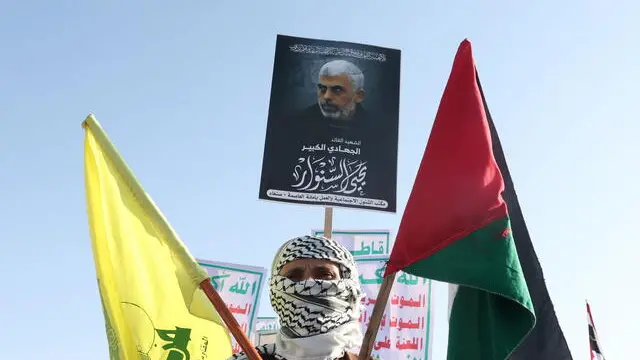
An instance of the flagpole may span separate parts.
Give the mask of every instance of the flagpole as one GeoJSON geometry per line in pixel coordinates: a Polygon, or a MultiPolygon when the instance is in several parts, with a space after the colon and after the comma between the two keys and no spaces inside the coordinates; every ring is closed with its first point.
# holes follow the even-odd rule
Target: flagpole
{"type": "Polygon", "coordinates": [[[324,237],[328,238],[332,238],[333,224],[333,208],[331,207],[325,207],[324,210],[324,234],[323,232],[324,237]]]}
{"type": "Polygon", "coordinates": [[[363,340],[358,357],[358,360],[366,360],[370,358],[373,347],[388,300],[395,278],[396,274],[395,272],[386,276],[385,276],[382,283],[374,306],[373,312],[370,318],[363,340]]]}
{"type": "Polygon", "coordinates": [[[209,280],[208,278],[200,283],[200,287],[204,292],[216,310],[220,315],[226,326],[240,346],[249,360],[263,360],[246,335],[241,328],[239,324],[209,280]]]}

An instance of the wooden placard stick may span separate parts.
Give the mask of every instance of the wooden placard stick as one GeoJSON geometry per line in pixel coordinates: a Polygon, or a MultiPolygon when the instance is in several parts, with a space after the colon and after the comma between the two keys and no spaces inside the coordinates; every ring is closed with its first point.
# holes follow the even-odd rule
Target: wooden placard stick
{"type": "Polygon", "coordinates": [[[370,358],[373,347],[388,300],[395,278],[396,274],[395,272],[386,276],[385,276],[382,283],[374,306],[373,312],[370,318],[363,340],[358,357],[358,360],[367,360],[370,358]]]}
{"type": "Polygon", "coordinates": [[[333,208],[331,207],[325,207],[324,210],[324,234],[323,232],[324,237],[328,238],[332,238],[333,224],[333,208]]]}

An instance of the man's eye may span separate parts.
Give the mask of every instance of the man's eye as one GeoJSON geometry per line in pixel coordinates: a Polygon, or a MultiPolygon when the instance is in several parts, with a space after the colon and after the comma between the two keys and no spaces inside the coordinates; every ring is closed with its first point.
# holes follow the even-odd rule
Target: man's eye
{"type": "Polygon", "coordinates": [[[319,278],[323,280],[331,280],[335,278],[335,276],[332,272],[328,271],[324,271],[319,274],[319,278]]]}
{"type": "Polygon", "coordinates": [[[288,278],[288,279],[292,281],[297,282],[302,280],[304,276],[304,271],[296,270],[292,271],[291,271],[284,276],[288,278]]]}

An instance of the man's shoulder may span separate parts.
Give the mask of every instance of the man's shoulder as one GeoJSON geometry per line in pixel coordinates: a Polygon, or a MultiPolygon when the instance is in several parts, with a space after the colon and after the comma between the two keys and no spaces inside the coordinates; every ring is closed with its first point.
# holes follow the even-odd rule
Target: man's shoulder
{"type": "Polygon", "coordinates": [[[303,122],[316,121],[323,118],[322,117],[318,104],[313,104],[304,108],[295,110],[289,113],[288,120],[298,123],[303,122]]]}
{"type": "MultiPolygon", "coordinates": [[[[263,344],[265,345],[256,346],[255,348],[263,360],[285,360],[284,358],[276,354],[275,349],[275,344],[263,344]]],[[[227,360],[247,360],[248,356],[243,352],[238,353],[234,354],[227,360]]]]}
{"type": "Polygon", "coordinates": [[[298,114],[304,115],[315,114],[319,115],[320,113],[320,109],[317,103],[315,103],[308,106],[297,111],[298,114]]]}
{"type": "Polygon", "coordinates": [[[293,132],[302,130],[317,122],[317,120],[321,115],[317,105],[312,105],[305,108],[288,111],[281,113],[281,115],[274,117],[271,125],[280,130],[288,132],[293,132]]]}

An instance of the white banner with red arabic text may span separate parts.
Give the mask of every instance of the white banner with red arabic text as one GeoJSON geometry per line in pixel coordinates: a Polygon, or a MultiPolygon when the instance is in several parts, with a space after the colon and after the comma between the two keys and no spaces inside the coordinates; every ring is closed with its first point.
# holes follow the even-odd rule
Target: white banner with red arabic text
{"type": "MultiPolygon", "coordinates": [[[[400,272],[396,277],[374,346],[372,357],[387,360],[431,360],[431,354],[433,334],[433,308],[431,300],[432,281],[400,272]]],[[[363,334],[366,330],[383,278],[384,266],[389,256],[392,245],[390,238],[390,232],[386,230],[332,230],[332,237],[348,249],[353,255],[357,262],[361,285],[366,295],[363,301],[363,308],[360,320],[362,324],[363,334]]],[[[311,232],[316,235],[324,235],[322,230],[316,229],[311,232]]],[[[358,353],[359,347],[352,350],[358,353]]]]}
{"type": "MultiPolygon", "coordinates": [[[[259,302],[264,283],[267,276],[267,272],[266,268],[201,260],[197,261],[208,273],[213,285],[247,336],[251,336],[254,332],[254,327],[259,306],[259,302]]],[[[235,339],[232,339],[233,353],[237,353],[241,350],[235,339]]]]}
{"type": "MultiPolygon", "coordinates": [[[[384,313],[372,353],[372,357],[387,360],[431,360],[433,329],[431,294],[432,284],[431,280],[420,278],[403,272],[399,272],[393,285],[387,306],[384,313]]],[[[360,320],[364,334],[369,322],[383,278],[384,266],[388,258],[383,258],[366,258],[356,259],[359,268],[361,284],[366,296],[363,300],[363,308],[360,320]]],[[[353,350],[359,352],[359,347],[353,350]]]]}

